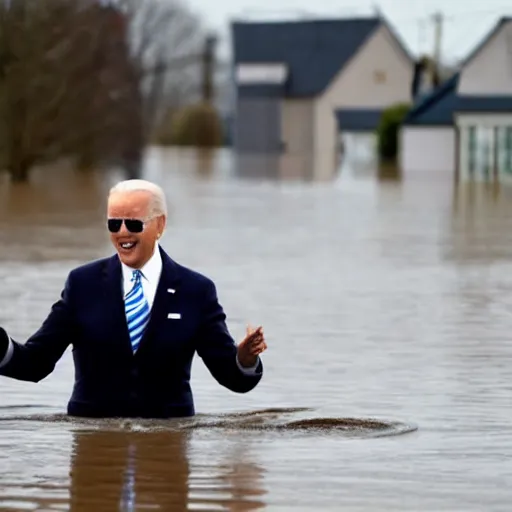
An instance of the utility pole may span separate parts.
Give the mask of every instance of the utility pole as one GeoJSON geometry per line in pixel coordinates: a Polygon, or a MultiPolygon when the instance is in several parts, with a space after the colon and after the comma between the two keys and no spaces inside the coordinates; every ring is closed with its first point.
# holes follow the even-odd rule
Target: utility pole
{"type": "Polygon", "coordinates": [[[418,26],[418,44],[417,51],[418,55],[422,55],[424,53],[425,49],[425,35],[426,21],[424,18],[420,18],[417,22],[418,26]]]}
{"type": "Polygon", "coordinates": [[[372,6],[374,13],[375,16],[381,18],[382,16],[382,11],[378,3],[373,3],[372,6]]]}
{"type": "Polygon", "coordinates": [[[217,39],[214,35],[210,35],[205,38],[202,59],[202,100],[206,103],[211,103],[214,98],[214,88],[215,54],[217,39]]]}
{"type": "Polygon", "coordinates": [[[443,25],[444,17],[441,12],[436,12],[432,17],[434,24],[434,44],[432,60],[432,81],[434,86],[437,86],[439,81],[439,70],[441,65],[442,51],[442,45],[443,25]]]}

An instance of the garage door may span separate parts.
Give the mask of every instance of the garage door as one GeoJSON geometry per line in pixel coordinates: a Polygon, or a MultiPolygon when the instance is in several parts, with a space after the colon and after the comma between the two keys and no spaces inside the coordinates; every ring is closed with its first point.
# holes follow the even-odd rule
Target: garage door
{"type": "Polygon", "coordinates": [[[234,145],[236,150],[240,152],[273,154],[281,152],[281,105],[280,98],[268,97],[260,98],[248,97],[238,99],[235,119],[234,136],[234,145]]]}

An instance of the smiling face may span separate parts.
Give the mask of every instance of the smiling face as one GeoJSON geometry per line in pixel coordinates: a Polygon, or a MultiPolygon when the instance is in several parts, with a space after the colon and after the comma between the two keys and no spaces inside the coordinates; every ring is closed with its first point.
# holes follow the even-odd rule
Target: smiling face
{"type": "Polygon", "coordinates": [[[166,219],[165,215],[151,216],[152,195],[145,191],[125,191],[113,193],[109,198],[107,210],[108,219],[135,219],[144,221],[143,231],[139,233],[131,233],[123,222],[119,231],[115,233],[110,233],[111,240],[119,255],[121,261],[131,268],[140,269],[152,257],[156,242],[164,231],[166,219]]]}

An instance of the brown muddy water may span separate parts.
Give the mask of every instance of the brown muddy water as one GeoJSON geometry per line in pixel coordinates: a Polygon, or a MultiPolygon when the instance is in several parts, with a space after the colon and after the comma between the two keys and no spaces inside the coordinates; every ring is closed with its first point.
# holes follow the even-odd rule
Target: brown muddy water
{"type": "MultiPolygon", "coordinates": [[[[52,375],[37,385],[0,378],[0,510],[126,511],[131,510],[213,510],[488,511],[509,510],[512,496],[512,343],[512,186],[463,183],[455,188],[449,176],[393,176],[361,170],[344,170],[330,182],[242,178],[232,168],[229,152],[220,152],[209,159],[189,153],[155,149],[149,153],[144,176],[165,186],[171,208],[170,225],[161,245],[177,260],[214,278],[234,336],[241,339],[247,322],[264,325],[269,348],[264,355],[265,375],[258,388],[246,395],[235,395],[217,385],[199,359],[194,362],[192,381],[198,415],[192,419],[163,422],[70,420],[63,414],[72,385],[73,365],[68,351],[52,375]]],[[[36,173],[30,186],[15,186],[0,182],[0,324],[21,341],[37,329],[58,296],[69,269],[88,260],[112,254],[104,224],[105,197],[109,186],[123,175],[74,174],[58,168],[36,173]]]]}

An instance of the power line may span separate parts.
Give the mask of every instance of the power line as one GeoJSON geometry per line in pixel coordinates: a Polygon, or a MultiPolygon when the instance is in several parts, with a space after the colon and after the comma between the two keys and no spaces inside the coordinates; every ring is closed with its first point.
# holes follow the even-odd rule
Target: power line
{"type": "MultiPolygon", "coordinates": [[[[380,6],[378,2],[374,2],[371,6],[348,6],[329,13],[306,9],[297,9],[269,8],[251,7],[243,10],[233,17],[235,19],[262,18],[295,17],[309,19],[327,18],[341,16],[353,17],[360,16],[365,16],[386,15],[385,9],[380,6]]],[[[463,18],[486,15],[504,16],[508,13],[512,14],[512,9],[510,4],[502,7],[495,7],[491,9],[465,10],[461,12],[448,12],[442,11],[444,17],[444,21],[449,22],[457,21],[463,18]]],[[[396,17],[392,17],[394,22],[427,22],[431,20],[431,14],[427,15],[409,15],[396,17]]]]}
{"type": "Polygon", "coordinates": [[[393,23],[403,30],[404,20],[413,21],[417,24],[417,52],[419,55],[423,53],[432,54],[432,56],[440,65],[445,59],[441,57],[442,50],[448,48],[445,41],[447,33],[456,30],[457,34],[461,31],[454,28],[463,23],[463,37],[456,37],[456,44],[450,42],[449,47],[455,49],[459,41],[468,40],[472,37],[475,41],[480,37],[484,37],[485,33],[492,28],[493,20],[495,24],[498,19],[505,16],[503,12],[495,8],[493,9],[483,9],[468,11],[459,14],[439,12],[428,16],[413,17],[393,18],[393,23]],[[482,26],[482,19],[488,18],[490,26],[486,27],[487,23],[482,26]],[[474,26],[473,19],[478,23],[478,27],[474,26]],[[431,49],[433,44],[433,53],[431,49]],[[482,35],[478,35],[481,31],[482,35]]]}
{"type": "MultiPolygon", "coordinates": [[[[478,10],[466,10],[462,12],[449,12],[441,11],[446,22],[455,22],[468,17],[476,17],[486,15],[492,15],[498,17],[503,17],[508,15],[512,16],[512,7],[510,5],[501,8],[497,7],[492,9],[478,10]]],[[[396,22],[427,22],[431,20],[432,14],[427,15],[410,15],[389,18],[396,22]]]]}
{"type": "MultiPolygon", "coordinates": [[[[462,47],[467,47],[470,40],[475,43],[471,46],[475,46],[492,28],[492,23],[486,24],[483,28],[481,18],[480,18],[465,24],[464,29],[460,32],[456,38],[451,40],[444,46],[454,49],[462,47]]],[[[464,55],[458,57],[458,59],[465,58],[463,56],[468,52],[464,51],[464,55]]]]}
{"type": "Polygon", "coordinates": [[[436,12],[432,17],[434,25],[434,47],[433,52],[434,66],[436,70],[440,64],[441,60],[442,46],[442,32],[444,17],[441,12],[436,12]]]}

